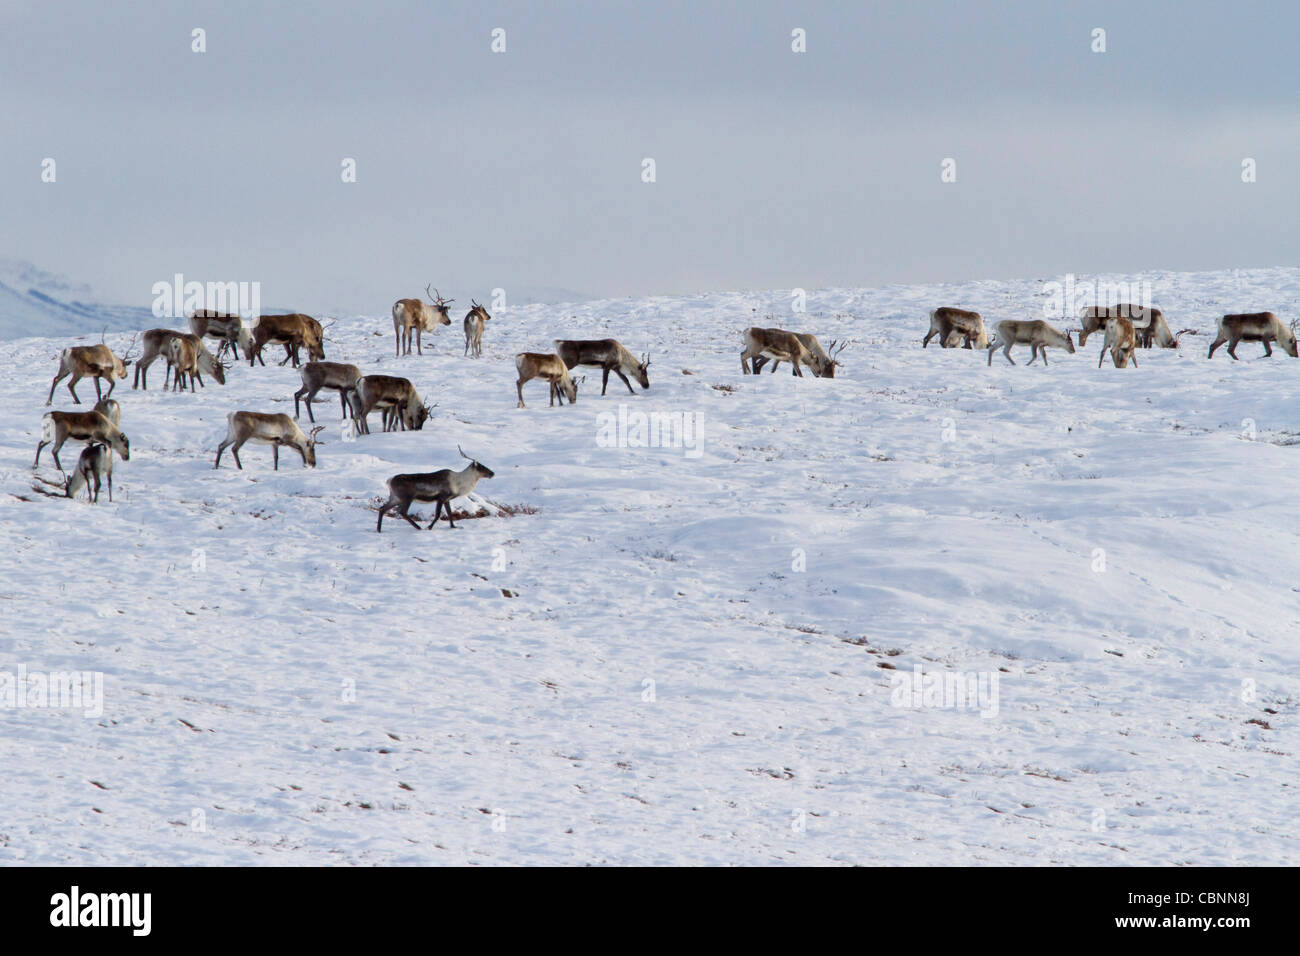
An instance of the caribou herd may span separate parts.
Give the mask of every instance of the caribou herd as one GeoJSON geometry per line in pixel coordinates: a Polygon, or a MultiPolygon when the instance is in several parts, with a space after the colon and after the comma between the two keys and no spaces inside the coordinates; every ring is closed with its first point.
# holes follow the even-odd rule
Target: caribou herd
{"type": "MultiPolygon", "coordinates": [[[[341,416],[356,436],[369,434],[369,414],[379,410],[383,432],[420,431],[433,412],[409,378],[365,373],[355,364],[325,361],[326,326],[306,314],[262,315],[249,325],[238,315],[198,309],[188,315],[189,332],[157,327],[134,337],[119,357],[104,343],[63,349],[46,403],[51,406],[58,384],[65,379],[74,404],[82,404],[74,386],[83,379],[93,379],[97,402],[93,411],[49,411],[43,417],[34,468],[47,444],[56,467],[63,472],[58,452],[69,439],[85,444],[72,474],[64,473],[64,495],[75,498],[83,488],[95,503],[105,482],[112,502],[113,455],[130,460],[129,440],[121,428],[121,405],[111,397],[117,381],[128,378],[127,366],[135,363],[133,389],[148,390],[148,370],[160,358],[167,365],[162,388],[176,392],[205,387],[204,375],[224,386],[233,360],[265,365],[263,353],[268,344],[284,347],[281,364],[298,368],[302,385],[294,394],[294,415],[237,410],[227,414],[227,433],[216,449],[215,469],[228,447],[238,469],[243,469],[239,451],[248,441],[271,445],[273,469],[278,471],[280,447],[293,448],[307,467],[316,467],[319,432],[312,406],[320,390],[334,390],[339,394],[341,416]],[[298,423],[304,403],[312,428],[305,433],[298,423]],[[208,340],[218,343],[215,354],[208,347],[208,340]],[[138,338],[141,352],[132,357],[138,338]]],[[[999,348],[1012,366],[1011,349],[1017,344],[1031,347],[1030,366],[1040,357],[1046,367],[1048,346],[1075,354],[1074,332],[1081,348],[1093,333],[1103,335],[1098,368],[1109,354],[1115,368],[1137,367],[1138,349],[1178,349],[1189,328],[1173,334],[1161,310],[1153,307],[1123,304],[1083,308],[1078,329],[1059,330],[1043,319],[999,321],[991,338],[979,312],[946,306],[932,310],[922,349],[935,339],[943,349],[986,349],[989,366],[999,348]]],[[[517,408],[525,408],[523,386],[536,378],[548,384],[550,404],[576,403],[579,384],[586,378],[571,374],[578,366],[602,370],[601,396],[605,396],[612,371],[634,396],[633,382],[649,390],[649,354],[636,355],[614,338],[553,340],[554,352],[522,352],[515,355],[517,408]]],[[[818,378],[834,378],[846,341],[832,341],[827,349],[810,333],[754,326],[743,330],[742,373],[758,375],[769,362],[773,374],[781,362],[790,362],[792,376],[803,377],[805,368],[818,378]]],[[[388,479],[389,497],[379,508],[375,531],[382,531],[383,516],[393,511],[418,529],[409,511],[414,502],[434,502],[433,528],[443,513],[452,528],[451,501],[469,495],[481,479],[494,477],[493,471],[461,451],[470,464],[463,469],[396,475],[388,479]]],[[[1268,357],[1275,342],[1291,357],[1297,357],[1295,322],[1288,325],[1272,312],[1223,315],[1207,357],[1224,344],[1233,360],[1240,342],[1261,342],[1268,357]]],[[[392,307],[396,359],[410,355],[413,337],[417,356],[423,355],[422,335],[450,325],[450,300],[428,285],[427,299],[399,298],[392,307]]],[[[492,316],[473,299],[463,322],[464,357],[481,358],[483,334],[492,316]]]]}

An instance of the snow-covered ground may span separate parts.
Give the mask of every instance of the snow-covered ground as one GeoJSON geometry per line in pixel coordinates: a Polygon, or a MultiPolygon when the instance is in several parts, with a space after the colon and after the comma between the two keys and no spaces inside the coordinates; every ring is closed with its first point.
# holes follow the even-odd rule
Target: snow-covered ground
{"type": "Polygon", "coordinates": [[[229,410],[290,411],[299,376],[291,368],[235,366],[226,385],[175,394],[118,386],[132,459],[117,464],[114,505],[47,498],[58,475],[48,457],[32,472],[44,401],[64,337],[7,342],[0,425],[0,671],[103,673],[103,715],[47,707],[0,710],[7,777],[0,809],[0,862],[300,864],[582,863],[1243,864],[1298,863],[1295,717],[1300,699],[1299,361],[1243,343],[1240,362],[1204,354],[1218,314],[1263,309],[1300,316],[1300,269],[1146,276],[1172,327],[1204,330],[1177,351],[1140,352],[1138,369],[1096,368],[1099,341],[1027,368],[965,350],[920,349],[928,309],[944,303],[982,310],[987,320],[1041,315],[1042,280],[810,292],[807,315],[791,316],[788,292],[719,294],[496,309],[478,361],[462,357],[458,312],[429,355],[396,359],[386,309],[332,327],[327,358],[410,377],[436,410],[425,430],[342,440],[334,392],[315,408],[326,429],[315,471],[287,452],[275,473],[266,447],[247,446],[243,471],[211,465],[229,410]],[[487,501],[537,510],[418,532],[394,517],[377,536],[373,509],[392,473],[461,466],[458,444],[497,472],[477,489],[487,501]],[[651,355],[651,390],[635,394],[590,372],[575,406],[547,408],[545,385],[526,385],[527,410],[515,409],[513,353],[549,349],[552,338],[610,336],[651,355]],[[771,323],[851,340],[836,380],[740,374],[740,330],[771,323]],[[702,429],[699,448],[608,447],[608,423],[626,412],[682,412],[702,429]],[[893,678],[922,673],[973,676],[986,692],[976,707],[900,706],[893,678]]]}

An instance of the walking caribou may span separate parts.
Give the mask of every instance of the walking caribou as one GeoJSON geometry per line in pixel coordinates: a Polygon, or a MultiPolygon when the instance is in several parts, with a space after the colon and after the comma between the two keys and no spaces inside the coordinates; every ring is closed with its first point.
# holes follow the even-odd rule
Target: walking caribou
{"type": "Polygon", "coordinates": [[[570,371],[578,365],[601,368],[603,373],[601,395],[605,396],[610,371],[615,372],[628,388],[630,394],[635,394],[628,377],[633,377],[644,390],[650,387],[647,370],[650,363],[648,353],[638,359],[616,339],[586,340],[558,340],[553,341],[556,353],[570,371]]]}

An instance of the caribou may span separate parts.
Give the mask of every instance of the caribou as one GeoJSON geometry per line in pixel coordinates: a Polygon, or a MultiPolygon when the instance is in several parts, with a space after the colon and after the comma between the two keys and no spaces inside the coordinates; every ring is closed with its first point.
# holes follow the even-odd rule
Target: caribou
{"type": "Polygon", "coordinates": [[[751,373],[750,365],[753,361],[753,373],[757,374],[762,366],[755,361],[763,355],[778,361],[784,360],[793,362],[792,375],[803,377],[800,365],[807,365],[818,378],[826,373],[827,365],[805,345],[798,334],[777,328],[750,327],[744,331],[745,348],[741,355],[742,370],[746,375],[751,373]]]}
{"type": "Polygon", "coordinates": [[[198,310],[190,313],[187,317],[191,332],[201,338],[211,337],[221,341],[216,357],[221,358],[225,351],[230,350],[236,360],[240,359],[240,348],[246,356],[253,346],[253,336],[240,316],[208,310],[198,310]]]}
{"type": "Polygon", "coordinates": [[[1001,347],[1004,355],[1011,364],[1016,364],[1010,355],[1011,347],[1016,344],[1031,345],[1031,366],[1040,353],[1047,366],[1046,346],[1050,346],[1064,349],[1072,355],[1076,350],[1069,332],[1063,333],[1053,327],[1044,320],[1005,320],[998,323],[996,336],[988,345],[988,365],[991,366],[994,352],[1001,347]]]}
{"type": "Polygon", "coordinates": [[[414,330],[418,356],[422,355],[421,336],[423,332],[435,333],[438,326],[450,326],[449,305],[456,300],[443,298],[436,288],[430,293],[428,284],[425,290],[431,301],[427,304],[416,298],[401,299],[394,303],[392,310],[396,356],[409,355],[412,332],[414,330]]]}
{"type": "Polygon", "coordinates": [[[1258,341],[1263,344],[1266,356],[1272,356],[1271,342],[1276,342],[1290,357],[1297,357],[1297,343],[1293,327],[1287,325],[1273,312],[1225,315],[1219,320],[1216,338],[1209,347],[1208,357],[1212,358],[1215,351],[1221,344],[1228,343],[1227,353],[1235,360],[1239,359],[1234,350],[1240,341],[1258,341]]]}
{"type": "Polygon", "coordinates": [[[262,350],[269,342],[284,345],[286,356],[279,364],[283,365],[291,360],[296,369],[300,364],[300,349],[306,347],[310,361],[319,361],[325,358],[323,346],[323,329],[317,320],[305,314],[289,314],[283,315],[261,316],[253,330],[251,347],[247,351],[250,367],[260,360],[265,367],[265,362],[261,357],[262,350]]]}
{"type": "Polygon", "coordinates": [[[75,404],[82,404],[75,391],[75,384],[83,378],[93,378],[98,399],[104,398],[101,388],[100,379],[108,379],[109,385],[107,394],[111,396],[117,380],[127,378],[126,366],[130,364],[130,348],[135,342],[134,336],[122,358],[118,358],[102,340],[100,344],[91,346],[75,346],[62,350],[59,368],[52,382],[46,406],[51,405],[55,386],[66,377],[71,376],[68,387],[75,404]]]}
{"type": "Polygon", "coordinates": [[[191,391],[195,377],[202,386],[201,373],[208,373],[220,384],[224,384],[227,367],[210,353],[199,335],[160,328],[145,331],[142,338],[142,353],[135,363],[135,370],[132,389],[141,388],[147,390],[147,372],[154,362],[161,356],[167,364],[164,386],[178,364],[178,355],[191,376],[191,391]],[[173,352],[174,342],[184,342],[177,353],[173,352]]]}
{"type": "Polygon", "coordinates": [[[643,354],[639,360],[616,339],[588,340],[557,340],[553,341],[556,353],[569,371],[580,365],[601,368],[603,373],[601,396],[605,395],[610,372],[615,372],[628,388],[630,394],[635,394],[628,377],[633,377],[644,390],[650,387],[647,370],[650,363],[648,354],[643,354]]]}
{"type": "Polygon", "coordinates": [[[306,467],[316,467],[316,446],[323,443],[317,441],[316,436],[325,426],[318,426],[312,429],[309,434],[304,434],[292,418],[282,413],[269,414],[235,410],[227,415],[228,428],[226,437],[218,446],[214,469],[219,468],[221,455],[226,448],[230,446],[238,469],[243,470],[238,451],[248,441],[271,444],[273,451],[274,470],[278,471],[278,451],[281,446],[292,447],[299,452],[306,467]]]}
{"type": "Polygon", "coordinates": [[[558,397],[562,406],[566,396],[571,404],[575,404],[577,399],[577,382],[570,376],[568,367],[559,355],[553,354],[524,352],[516,355],[515,362],[518,373],[517,386],[518,401],[517,408],[525,408],[522,392],[522,385],[535,378],[540,378],[549,384],[550,406],[554,406],[558,397]]]}
{"type": "Polygon", "coordinates": [[[1112,316],[1107,319],[1105,324],[1103,345],[1099,357],[1098,368],[1101,368],[1109,348],[1113,363],[1116,368],[1126,368],[1131,358],[1135,369],[1138,365],[1134,351],[1137,346],[1137,337],[1134,325],[1130,319],[1120,316],[1112,316]]]}
{"type": "Polygon", "coordinates": [[[47,445],[53,445],[51,452],[56,468],[63,471],[58,455],[60,449],[67,440],[105,444],[118,453],[124,461],[129,459],[129,440],[112,421],[99,411],[81,412],[50,411],[44,414],[42,421],[42,435],[37,449],[33,467],[38,467],[41,450],[47,445]]]}
{"type": "Polygon", "coordinates": [[[67,478],[65,484],[65,495],[69,498],[75,498],[83,488],[87,488],[88,498],[93,503],[98,503],[102,480],[106,478],[110,503],[113,499],[112,481],[113,461],[112,449],[107,445],[97,442],[91,442],[82,450],[75,469],[67,478]]]}
{"type": "Polygon", "coordinates": [[[469,458],[458,445],[458,452],[471,463],[461,471],[445,469],[430,473],[400,474],[388,479],[389,497],[379,509],[376,530],[381,533],[383,516],[395,507],[398,514],[419,531],[419,525],[409,513],[413,501],[435,502],[435,513],[426,530],[432,530],[444,509],[449,527],[454,528],[451,505],[453,500],[471,493],[481,478],[494,478],[494,472],[476,460],[469,458]]]}
{"type": "MultiPolygon", "coordinates": [[[[837,344],[837,340],[832,340],[828,351],[824,349],[814,335],[806,333],[793,333],[812,357],[814,370],[820,367],[821,371],[816,373],[819,377],[834,378],[835,368],[841,365],[837,358],[847,345],[847,341],[837,344]]],[[[752,361],[754,371],[757,375],[768,361],[772,361],[772,373],[775,373],[780,363],[780,359],[771,359],[766,355],[761,354],[752,361]]]]}
{"type": "Polygon", "coordinates": [[[344,393],[352,411],[352,416],[361,434],[369,434],[368,415],[377,408],[381,409],[382,431],[409,430],[422,430],[424,422],[431,416],[431,407],[426,405],[411,382],[406,378],[382,375],[369,375],[361,378],[355,387],[344,393]]]}
{"type": "Polygon", "coordinates": [[[294,395],[295,405],[295,418],[300,417],[300,400],[305,399],[310,421],[315,422],[312,405],[317,393],[324,388],[338,390],[343,414],[346,418],[349,411],[347,398],[348,392],[355,389],[362,376],[360,369],[352,364],[329,362],[307,362],[299,368],[302,386],[294,395]]]}
{"type": "Polygon", "coordinates": [[[120,405],[116,400],[108,399],[102,399],[94,406],[94,411],[99,412],[107,418],[116,426],[120,427],[121,415],[121,409],[120,405]]]}
{"type": "Polygon", "coordinates": [[[472,347],[475,358],[481,357],[481,340],[485,324],[491,317],[484,307],[471,298],[472,308],[467,314],[463,323],[466,342],[464,355],[468,356],[472,347]]]}
{"type": "Polygon", "coordinates": [[[176,333],[167,342],[168,361],[174,373],[173,390],[184,390],[187,377],[191,393],[195,392],[195,382],[203,386],[202,373],[206,372],[212,376],[218,384],[225,385],[225,373],[227,367],[215,359],[198,336],[176,333]]]}
{"type": "Polygon", "coordinates": [[[929,340],[938,335],[942,348],[956,347],[953,341],[964,342],[964,349],[987,348],[988,342],[986,331],[979,312],[950,307],[941,307],[930,311],[930,328],[923,340],[923,348],[927,347],[929,340]]]}

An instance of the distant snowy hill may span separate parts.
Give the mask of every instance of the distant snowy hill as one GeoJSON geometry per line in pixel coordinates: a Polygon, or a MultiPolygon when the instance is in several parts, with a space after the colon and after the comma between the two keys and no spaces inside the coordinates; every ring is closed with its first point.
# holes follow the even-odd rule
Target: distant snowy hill
{"type": "MultiPolygon", "coordinates": [[[[0,341],[37,336],[60,337],[92,335],[106,329],[111,332],[143,330],[161,325],[178,326],[178,322],[155,319],[150,308],[107,304],[99,300],[87,284],[77,283],[24,261],[0,259],[0,341]]],[[[557,287],[531,286],[510,289],[507,301],[511,305],[579,302],[589,298],[581,293],[557,287]]],[[[288,306],[263,303],[262,313],[269,314],[306,310],[323,317],[350,314],[355,310],[345,308],[321,308],[307,304],[288,306]]],[[[470,294],[443,290],[448,297],[469,302],[470,294]]],[[[476,295],[483,302],[491,301],[485,292],[476,295]]],[[[411,289],[408,294],[420,294],[420,289],[411,289]]]]}
{"type": "Polygon", "coordinates": [[[152,327],[157,324],[148,308],[111,305],[96,302],[90,288],[83,284],[75,284],[63,277],[45,271],[25,262],[2,260],[0,264],[0,340],[39,336],[71,336],[86,335],[106,329],[110,331],[133,330],[152,327]]]}
{"type": "MultiPolygon", "coordinates": [[[[8,772],[0,818],[0,864],[1050,864],[1300,864],[1294,761],[1300,750],[1300,360],[1243,342],[1240,361],[1205,354],[1218,314],[1260,308],[1300,316],[1300,268],[1143,276],[1174,329],[1194,329],[1177,350],[1138,352],[1136,368],[1097,368],[1100,339],[1043,363],[919,345],[934,306],[978,308],[988,320],[1039,317],[1049,293],[1042,279],[809,291],[806,313],[792,314],[789,290],[510,306],[492,313],[479,360],[464,358],[459,323],[425,339],[425,355],[394,358],[391,320],[382,307],[329,326],[326,358],[410,378],[434,412],[423,431],[347,436],[334,392],[320,394],[318,468],[253,443],[212,469],[230,411],[293,412],[298,371],[240,363],[196,394],[163,392],[158,364],[148,392],[117,386],[131,460],[116,462],[113,503],[55,498],[61,477],[46,451],[32,470],[55,359],[71,328],[94,329],[107,310],[37,277],[4,282],[32,316],[86,321],[5,343],[0,389],[0,752],[8,772]],[[576,405],[548,407],[546,385],[531,381],[517,410],[515,353],[550,349],[559,337],[614,337],[651,359],[648,392],[586,370],[576,405]],[[516,512],[418,531],[394,516],[375,532],[389,476],[465,465],[460,448],[496,471],[474,494],[516,512]],[[741,330],[778,324],[849,342],[835,380],[740,372],[741,330]],[[103,709],[5,704],[5,676],[99,673],[103,709]]],[[[61,384],[53,407],[75,408],[61,384]]]]}

